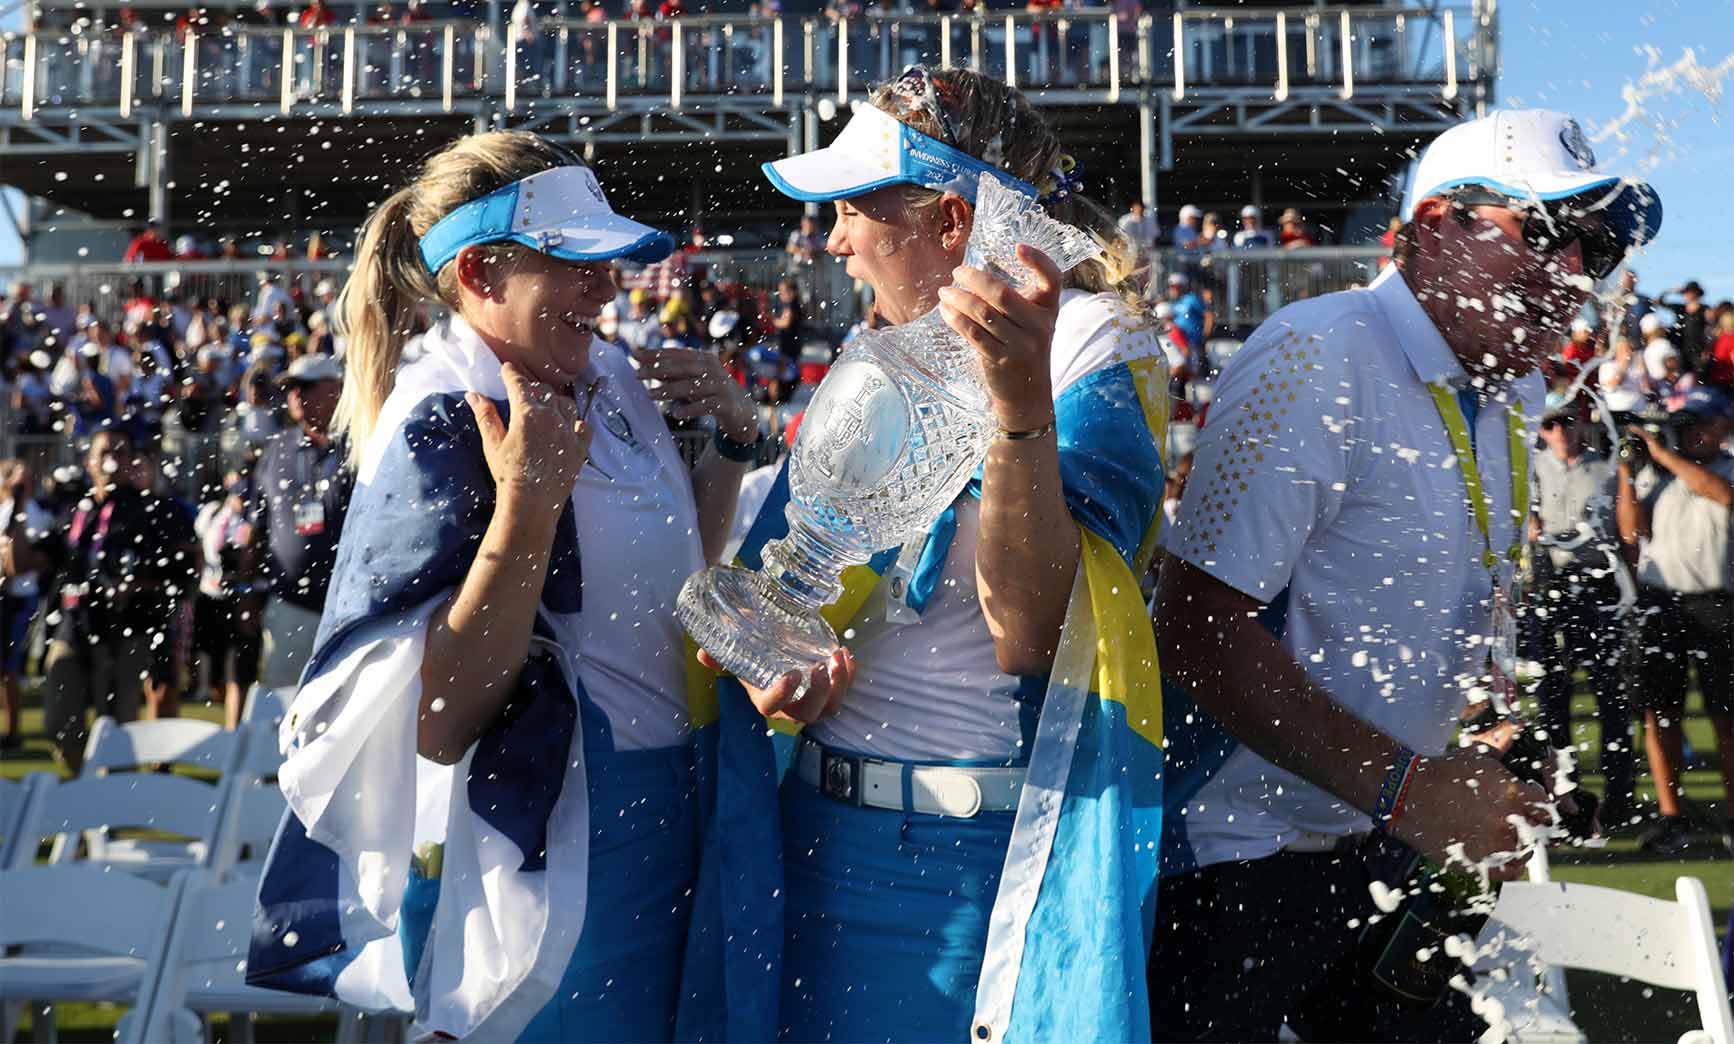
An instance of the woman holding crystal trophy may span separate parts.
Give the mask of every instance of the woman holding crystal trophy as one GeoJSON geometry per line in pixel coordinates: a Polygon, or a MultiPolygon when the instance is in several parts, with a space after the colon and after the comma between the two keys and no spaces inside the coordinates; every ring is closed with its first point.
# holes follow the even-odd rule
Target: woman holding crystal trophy
{"type": "Polygon", "coordinates": [[[1015,88],[968,71],[913,69],[875,91],[828,148],[765,165],[774,186],[794,198],[836,207],[827,249],[873,288],[879,316],[895,325],[859,336],[836,362],[808,409],[790,459],[733,566],[696,573],[682,591],[677,614],[711,665],[737,678],[758,708],[805,722],[780,790],[784,933],[776,1027],[785,1040],[1149,1039],[1144,977],[1160,820],[1160,697],[1152,635],[1138,594],[1160,511],[1167,383],[1160,343],[1134,285],[1133,254],[1105,213],[1080,194],[1081,174],[1045,122],[1015,88]]]}

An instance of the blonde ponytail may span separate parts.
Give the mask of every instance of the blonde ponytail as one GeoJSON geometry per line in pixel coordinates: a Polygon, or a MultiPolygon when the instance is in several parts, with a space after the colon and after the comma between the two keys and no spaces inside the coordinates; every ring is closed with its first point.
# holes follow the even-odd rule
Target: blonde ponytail
{"type": "Polygon", "coordinates": [[[405,344],[411,335],[420,304],[439,299],[438,287],[421,263],[410,219],[415,189],[405,187],[388,198],[366,222],[353,271],[338,301],[338,329],[346,341],[344,386],[332,423],[335,431],[348,437],[351,464],[358,466],[380,411],[393,386],[405,344]]]}
{"type": "MultiPolygon", "coordinates": [[[[460,205],[554,166],[581,166],[580,160],[529,132],[497,131],[461,138],[427,160],[416,181],[386,199],[367,220],[356,255],[355,266],[338,302],[338,331],[345,339],[345,382],[334,420],[334,430],[348,437],[350,465],[359,467],[379,414],[394,385],[404,349],[423,306],[434,305],[457,311],[459,297],[454,265],[448,262],[437,276],[427,271],[420,256],[419,241],[438,221],[460,205]]],[[[521,255],[525,248],[506,241],[487,248],[507,259],[521,255]]]]}

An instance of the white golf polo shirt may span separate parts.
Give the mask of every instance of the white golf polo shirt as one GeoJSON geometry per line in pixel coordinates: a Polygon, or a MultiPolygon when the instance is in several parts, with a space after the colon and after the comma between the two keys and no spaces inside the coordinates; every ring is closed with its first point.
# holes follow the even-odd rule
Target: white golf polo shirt
{"type": "MultiPolygon", "coordinates": [[[[1428,383],[1467,388],[1470,380],[1397,271],[1390,266],[1371,286],[1295,303],[1262,324],[1222,373],[1177,521],[1163,533],[1162,548],[1264,604],[1287,599],[1275,619],[1284,647],[1316,682],[1356,715],[1423,754],[1443,753],[1465,702],[1466,687],[1485,669],[1493,587],[1458,463],[1428,383]]],[[[1301,830],[1338,835],[1371,828],[1367,815],[1237,745],[1216,770],[1176,765],[1167,786],[1197,789],[1171,827],[1181,844],[1178,867],[1259,858],[1283,849],[1301,830]]],[[[1515,400],[1532,432],[1544,391],[1534,373],[1485,397],[1473,425],[1494,550],[1503,552],[1515,538],[1507,406],[1515,400]]],[[[1299,719],[1281,724],[1301,736],[1310,724],[1299,719]]]]}

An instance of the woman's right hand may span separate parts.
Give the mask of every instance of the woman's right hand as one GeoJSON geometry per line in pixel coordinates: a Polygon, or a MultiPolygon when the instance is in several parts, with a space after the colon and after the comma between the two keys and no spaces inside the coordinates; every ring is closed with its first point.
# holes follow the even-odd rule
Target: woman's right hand
{"type": "MultiPolygon", "coordinates": [[[[755,708],[767,718],[810,724],[834,712],[840,707],[856,673],[855,661],[847,649],[839,648],[824,661],[814,665],[807,674],[805,688],[801,671],[789,671],[780,677],[768,688],[763,689],[741,682],[755,708]]],[[[701,649],[698,654],[699,663],[713,670],[722,670],[721,664],[701,649]]]]}
{"type": "Polygon", "coordinates": [[[464,396],[476,417],[486,460],[500,499],[511,498],[521,507],[556,518],[570,496],[587,455],[592,431],[579,417],[575,400],[546,383],[533,380],[520,368],[508,362],[502,369],[512,419],[509,429],[491,400],[473,391],[464,396]]]}

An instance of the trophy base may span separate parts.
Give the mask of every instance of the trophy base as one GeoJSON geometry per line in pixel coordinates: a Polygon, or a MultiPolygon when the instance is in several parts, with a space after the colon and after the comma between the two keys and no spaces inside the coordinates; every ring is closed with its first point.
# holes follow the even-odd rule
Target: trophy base
{"type": "Polygon", "coordinates": [[[741,568],[718,566],[695,574],[688,579],[677,598],[676,618],[696,643],[738,680],[758,688],[768,688],[776,679],[791,670],[805,671],[829,657],[839,646],[834,629],[816,612],[806,615],[792,614],[764,598],[756,573],[741,568]]]}

